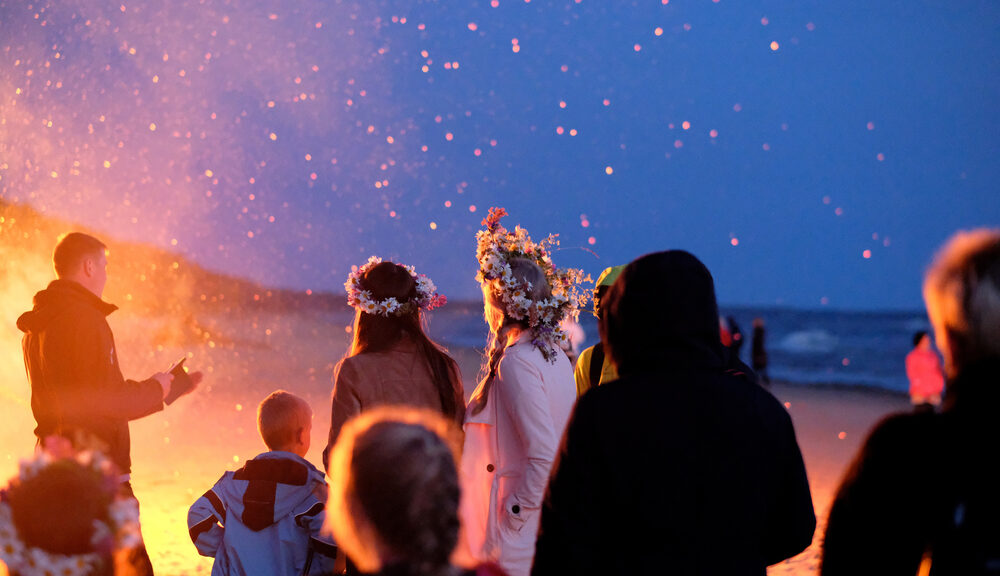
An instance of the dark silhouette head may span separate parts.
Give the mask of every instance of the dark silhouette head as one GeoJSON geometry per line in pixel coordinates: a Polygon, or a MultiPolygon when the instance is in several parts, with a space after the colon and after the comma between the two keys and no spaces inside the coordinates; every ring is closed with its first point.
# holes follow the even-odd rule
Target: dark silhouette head
{"type": "Polygon", "coordinates": [[[658,370],[667,359],[681,357],[715,366],[722,363],[723,353],[719,336],[719,319],[713,280],[709,270],[695,257],[686,251],[672,250],[645,255],[629,264],[612,286],[602,303],[603,315],[599,322],[601,335],[608,354],[622,374],[658,370]]]}

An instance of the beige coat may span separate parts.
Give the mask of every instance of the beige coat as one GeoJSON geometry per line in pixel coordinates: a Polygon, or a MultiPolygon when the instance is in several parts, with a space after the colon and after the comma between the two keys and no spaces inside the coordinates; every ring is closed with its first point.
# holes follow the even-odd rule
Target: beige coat
{"type": "MultiPolygon", "coordinates": [[[[376,406],[389,405],[400,405],[429,409],[441,414],[442,406],[438,389],[433,379],[429,364],[413,340],[405,337],[384,352],[367,353],[346,358],[340,362],[334,372],[331,423],[327,448],[323,452],[324,466],[328,466],[328,456],[344,424],[353,417],[376,406]]],[[[462,390],[462,379],[458,365],[449,358],[452,370],[453,382],[462,390]]],[[[460,403],[455,419],[456,425],[461,426],[464,419],[464,407],[460,403]]]]}
{"type": "Polygon", "coordinates": [[[462,515],[465,543],[475,559],[497,561],[510,576],[528,575],[532,564],[542,499],[560,440],[576,398],[576,390],[571,363],[563,353],[558,354],[555,363],[548,362],[530,342],[530,333],[524,333],[516,344],[507,348],[499,365],[496,378],[488,394],[485,408],[478,414],[468,413],[465,425],[465,440],[462,461],[462,515]]]}

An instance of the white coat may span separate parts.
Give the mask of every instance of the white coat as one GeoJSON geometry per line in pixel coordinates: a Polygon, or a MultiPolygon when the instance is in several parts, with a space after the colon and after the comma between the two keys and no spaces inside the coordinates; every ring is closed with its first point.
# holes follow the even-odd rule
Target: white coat
{"type": "Polygon", "coordinates": [[[497,561],[510,576],[528,575],[533,560],[541,503],[561,437],[576,399],[576,391],[572,367],[567,357],[560,351],[554,363],[547,361],[539,350],[530,343],[531,333],[523,333],[516,343],[506,349],[488,395],[485,408],[477,414],[467,411],[464,428],[465,440],[462,461],[462,517],[465,541],[473,557],[480,561],[497,561]]]}

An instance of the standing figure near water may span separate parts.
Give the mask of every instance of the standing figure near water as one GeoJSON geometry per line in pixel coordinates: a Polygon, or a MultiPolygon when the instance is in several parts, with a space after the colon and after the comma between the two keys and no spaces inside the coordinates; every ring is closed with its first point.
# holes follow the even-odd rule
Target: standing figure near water
{"type": "Polygon", "coordinates": [[[462,469],[463,496],[462,516],[468,550],[478,561],[496,561],[512,576],[526,576],[531,568],[542,500],[559,441],[576,397],[572,366],[558,344],[566,337],[558,328],[563,317],[575,315],[587,296],[577,286],[584,279],[582,271],[555,269],[547,252],[556,242],[554,236],[535,244],[520,226],[510,233],[499,222],[505,211],[493,208],[483,223],[488,229],[477,233],[479,268],[477,277],[483,289],[484,315],[491,332],[482,378],[470,401],[467,411],[462,469]]]}
{"type": "Polygon", "coordinates": [[[929,334],[921,329],[913,337],[913,348],[907,355],[905,361],[907,376],[910,384],[909,391],[911,402],[917,410],[931,410],[940,405],[944,388],[944,378],[938,356],[933,350],[929,334]]]}
{"type": "Polygon", "coordinates": [[[767,371],[768,361],[768,356],[765,343],[766,333],[764,321],[762,318],[758,317],[753,320],[752,347],[751,353],[752,367],[757,376],[760,383],[766,385],[770,385],[770,379],[767,371]]]}
{"type": "MultiPolygon", "coordinates": [[[[613,363],[608,359],[601,341],[581,352],[575,366],[574,374],[578,397],[583,395],[589,389],[618,378],[617,372],[613,363]]],[[[600,320],[603,313],[602,302],[606,294],[625,266],[621,265],[606,268],[599,276],[593,292],[593,315],[600,320]]]]}
{"type": "Polygon", "coordinates": [[[822,576],[857,575],[1000,575],[1000,470],[996,461],[1000,446],[1000,420],[996,417],[1000,399],[1000,229],[959,232],[947,243],[928,270],[923,287],[924,298],[937,343],[943,355],[948,382],[942,412],[922,411],[892,415],[877,424],[850,466],[832,504],[825,536],[821,572],[822,576]]]}
{"type": "Polygon", "coordinates": [[[374,257],[350,275],[345,285],[348,295],[348,303],[356,309],[352,343],[348,355],[335,367],[331,422],[327,445],[323,452],[323,463],[329,472],[329,454],[345,422],[360,413],[379,405],[402,405],[433,410],[460,426],[465,412],[462,379],[457,363],[424,333],[421,323],[421,310],[431,310],[444,304],[445,297],[437,293],[434,285],[428,277],[416,274],[413,268],[374,257]]]}

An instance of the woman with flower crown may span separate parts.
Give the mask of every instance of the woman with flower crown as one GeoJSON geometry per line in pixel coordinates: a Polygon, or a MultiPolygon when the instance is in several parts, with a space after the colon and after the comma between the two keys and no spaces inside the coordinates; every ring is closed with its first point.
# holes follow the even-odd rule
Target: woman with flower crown
{"type": "Polygon", "coordinates": [[[329,467],[329,455],[343,426],[351,417],[378,405],[400,405],[430,409],[461,425],[465,412],[462,379],[457,363],[424,333],[421,323],[423,310],[431,310],[444,304],[447,298],[437,293],[432,281],[426,275],[418,275],[412,267],[385,261],[373,256],[361,267],[350,274],[345,284],[349,304],[356,309],[352,343],[347,355],[334,369],[331,425],[328,444],[323,453],[324,466],[329,467]]]}
{"type": "Polygon", "coordinates": [[[510,233],[498,222],[507,212],[494,208],[483,222],[487,229],[477,233],[479,268],[477,277],[483,289],[485,318],[491,333],[481,380],[467,407],[462,465],[464,539],[470,554],[479,561],[495,560],[512,576],[527,575],[531,568],[543,494],[564,427],[577,397],[572,366],[559,344],[568,337],[559,327],[565,317],[575,317],[587,296],[579,284],[585,280],[582,271],[555,269],[549,254],[549,246],[559,244],[553,235],[536,244],[520,226],[510,233]]]}

